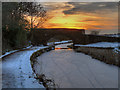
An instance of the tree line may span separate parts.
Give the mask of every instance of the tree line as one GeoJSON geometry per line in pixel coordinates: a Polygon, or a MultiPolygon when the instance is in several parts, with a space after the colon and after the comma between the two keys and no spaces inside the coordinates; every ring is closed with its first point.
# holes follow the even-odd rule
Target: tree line
{"type": "Polygon", "coordinates": [[[30,41],[31,43],[34,39],[33,36],[34,28],[41,27],[42,27],[42,25],[47,19],[46,11],[41,4],[32,2],[3,2],[2,5],[2,42],[3,40],[2,45],[2,49],[4,54],[7,50],[8,51],[16,49],[20,49],[29,45],[30,45],[30,41]]]}

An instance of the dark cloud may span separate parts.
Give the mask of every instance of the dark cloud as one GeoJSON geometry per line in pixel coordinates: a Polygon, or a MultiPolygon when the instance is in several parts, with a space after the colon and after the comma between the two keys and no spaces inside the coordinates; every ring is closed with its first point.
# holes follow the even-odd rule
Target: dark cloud
{"type": "Polygon", "coordinates": [[[49,10],[53,10],[66,9],[70,9],[71,8],[70,4],[69,4],[66,2],[62,3],[64,2],[48,2],[43,4],[46,9],[49,10]],[[63,5],[64,4],[66,5],[63,5]]]}
{"type": "MultiPolygon", "coordinates": [[[[77,12],[81,13],[79,12],[93,13],[95,13],[98,12],[96,13],[101,12],[106,10],[113,11],[111,12],[116,11],[117,11],[117,2],[96,2],[90,3],[89,1],[89,3],[75,2],[68,2],[68,4],[70,4],[74,6],[74,8],[71,8],[73,9],[63,11],[64,14],[75,14],[77,12]]],[[[106,13],[105,11],[104,13],[106,13]]]]}

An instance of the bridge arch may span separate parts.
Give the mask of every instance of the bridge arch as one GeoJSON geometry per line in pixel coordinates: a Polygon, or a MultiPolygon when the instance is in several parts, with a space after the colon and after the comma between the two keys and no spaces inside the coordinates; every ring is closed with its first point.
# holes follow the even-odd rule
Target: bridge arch
{"type": "MultiPolygon", "coordinates": [[[[58,36],[65,36],[69,38],[69,39],[73,41],[73,43],[75,43],[77,39],[77,37],[80,37],[84,35],[85,34],[85,30],[83,29],[71,29],[61,28],[59,29],[38,29],[34,30],[32,43],[33,45],[37,45],[42,44],[47,45],[48,40],[53,37],[58,36]]],[[[79,39],[80,41],[80,38],[79,39]]]]}
{"type": "Polygon", "coordinates": [[[55,35],[51,37],[50,37],[47,42],[52,42],[53,41],[54,42],[66,40],[72,40],[72,38],[68,36],[64,35],[55,35]]]}

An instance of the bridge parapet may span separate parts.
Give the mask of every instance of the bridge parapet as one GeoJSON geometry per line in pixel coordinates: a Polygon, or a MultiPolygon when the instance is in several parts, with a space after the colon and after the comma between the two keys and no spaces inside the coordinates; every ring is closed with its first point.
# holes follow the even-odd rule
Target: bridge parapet
{"type": "Polygon", "coordinates": [[[48,40],[49,40],[55,36],[59,36],[58,35],[69,37],[70,38],[68,39],[73,41],[73,44],[87,44],[99,42],[120,42],[120,37],[117,38],[113,37],[100,36],[94,35],[87,35],[85,34],[85,30],[83,29],[73,29],[59,28],[61,29],[57,28],[54,28],[50,29],[38,29],[34,30],[33,34],[34,32],[33,37],[34,37],[32,41],[32,44],[37,45],[42,44],[47,45],[48,40]]]}

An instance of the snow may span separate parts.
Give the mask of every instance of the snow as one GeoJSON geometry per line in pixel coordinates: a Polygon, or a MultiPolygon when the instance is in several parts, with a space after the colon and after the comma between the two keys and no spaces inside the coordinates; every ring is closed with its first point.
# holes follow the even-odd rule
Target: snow
{"type": "Polygon", "coordinates": [[[112,50],[116,53],[119,53],[120,51],[120,49],[117,47],[116,47],[112,50]]]}
{"type": "Polygon", "coordinates": [[[120,37],[120,34],[104,34],[102,35],[98,35],[96,36],[101,36],[112,37],[120,37]]]}
{"type": "MultiPolygon", "coordinates": [[[[118,67],[111,65],[105,64],[105,63],[95,59],[92,59],[90,56],[80,53],[73,52],[75,51],[71,49],[59,49],[57,50],[53,50],[49,52],[43,54],[37,58],[38,63],[35,64],[35,67],[36,73],[40,74],[43,73],[45,74],[47,78],[49,78],[53,79],[60,89],[61,88],[118,88],[118,67]]],[[[66,48],[67,45],[66,44],[62,44],[55,47],[62,48],[66,48]]]]}
{"type": "Polygon", "coordinates": [[[50,42],[48,43],[46,44],[48,45],[54,45],[54,42],[50,42]]]}
{"type": "Polygon", "coordinates": [[[66,41],[60,41],[63,43],[71,42],[73,40],[68,40],[66,41]]]}
{"type": "Polygon", "coordinates": [[[43,85],[38,83],[38,81],[34,78],[35,76],[35,74],[33,73],[30,61],[30,56],[35,52],[38,50],[43,49],[41,48],[46,48],[47,46],[46,47],[42,47],[36,46],[37,47],[33,47],[28,50],[22,51],[17,52],[11,55],[4,58],[3,59],[1,62],[2,62],[2,73],[3,71],[2,75],[3,81],[2,80],[3,88],[44,88],[44,86],[43,85]]]}
{"type": "Polygon", "coordinates": [[[113,34],[109,35],[105,35],[105,36],[112,37],[120,37],[120,34],[113,34]]]}
{"type": "MultiPolygon", "coordinates": [[[[60,41],[60,42],[51,42],[51,43],[47,43],[47,45],[53,45],[53,44],[62,44],[62,43],[68,43],[71,42],[72,40],[67,40],[67,41],[60,41]]],[[[13,51],[9,51],[9,52],[7,52],[3,55],[0,56],[0,58],[6,57],[4,57],[10,54],[14,53],[20,50],[13,50],[13,51]]],[[[24,49],[29,49],[32,48],[32,45],[29,46],[25,48],[23,48],[23,51],[24,49]]],[[[33,47],[34,48],[37,47],[37,46],[33,47]]],[[[39,47],[39,46],[38,46],[39,47]]]]}
{"type": "Polygon", "coordinates": [[[6,52],[5,54],[0,56],[0,58],[2,58],[8,55],[18,51],[19,50],[14,50],[12,51],[6,52]]]}
{"type": "MultiPolygon", "coordinates": [[[[7,52],[4,54],[0,56],[0,58],[2,58],[8,55],[16,52],[20,50],[13,50],[8,52],[7,52]]],[[[33,46],[31,45],[25,48],[23,48],[23,50],[28,49],[29,49],[33,46]]]]}
{"type": "Polygon", "coordinates": [[[66,43],[68,44],[64,44],[56,45],[55,48],[69,48],[66,46],[74,44],[72,43],[66,43]]]}
{"type": "MultiPolygon", "coordinates": [[[[43,63],[37,66],[36,65],[39,74],[40,73],[45,72],[45,75],[50,76],[50,78],[54,78],[54,79],[57,84],[61,84],[60,87],[65,87],[72,88],[77,87],[84,88],[88,87],[89,88],[95,87],[109,88],[117,88],[118,82],[118,68],[114,66],[111,66],[93,59],[89,56],[80,53],[76,53],[72,50],[54,50],[47,53],[42,54],[39,58],[39,62],[41,63],[41,62],[43,63]]],[[[43,85],[38,83],[38,82],[35,78],[34,79],[35,75],[32,70],[30,62],[30,56],[35,52],[40,49],[48,47],[48,46],[43,47],[37,46],[33,47],[32,46],[29,50],[21,51],[15,53],[11,55],[4,58],[3,59],[1,62],[2,62],[2,80],[3,88],[44,88],[44,86],[43,85]]],[[[62,45],[57,46],[59,47],[67,47],[65,46],[69,44],[64,44],[62,45]]]]}
{"type": "Polygon", "coordinates": [[[75,46],[79,46],[88,47],[114,47],[112,48],[117,47],[120,45],[120,43],[116,42],[97,42],[99,43],[94,43],[85,45],[75,44],[75,46]]]}
{"type": "Polygon", "coordinates": [[[116,42],[100,42],[96,43],[84,45],[76,44],[74,45],[76,46],[89,47],[96,47],[109,48],[110,47],[115,49],[112,50],[116,53],[119,53],[120,51],[119,46],[120,48],[120,43],[116,42]]]}
{"type": "Polygon", "coordinates": [[[62,44],[71,42],[73,40],[66,40],[68,41],[64,41],[54,42],[47,43],[47,45],[59,44],[62,44]]]}
{"type": "Polygon", "coordinates": [[[32,47],[32,45],[29,46],[25,48],[22,49],[28,49],[32,47]]]}

